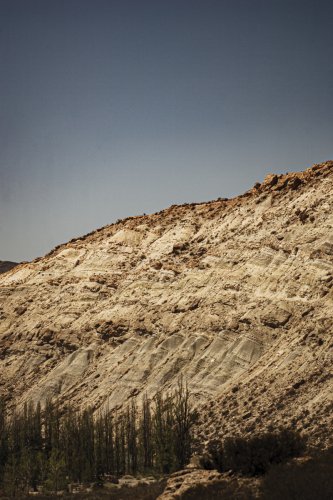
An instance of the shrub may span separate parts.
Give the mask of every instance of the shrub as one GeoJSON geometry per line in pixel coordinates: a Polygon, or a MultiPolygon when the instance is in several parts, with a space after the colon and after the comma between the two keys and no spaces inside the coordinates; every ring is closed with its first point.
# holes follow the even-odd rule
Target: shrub
{"type": "Polygon", "coordinates": [[[209,456],[205,455],[205,460],[201,462],[203,467],[207,470],[216,469],[219,471],[223,471],[223,453],[222,442],[218,440],[214,440],[209,442],[208,446],[208,450],[209,456]]]}
{"type": "Polygon", "coordinates": [[[264,477],[262,483],[261,492],[263,500],[297,499],[310,500],[317,498],[321,500],[331,500],[333,497],[333,447],[304,462],[294,461],[290,463],[275,465],[270,470],[264,477]]]}
{"type": "Polygon", "coordinates": [[[299,456],[305,449],[305,442],[299,433],[288,429],[284,429],[278,432],[264,433],[247,438],[241,437],[234,437],[226,438],[223,443],[219,445],[212,443],[209,449],[210,454],[215,467],[220,471],[225,471],[229,470],[247,475],[256,475],[265,474],[272,464],[277,464],[283,462],[292,457],[299,456]]]}

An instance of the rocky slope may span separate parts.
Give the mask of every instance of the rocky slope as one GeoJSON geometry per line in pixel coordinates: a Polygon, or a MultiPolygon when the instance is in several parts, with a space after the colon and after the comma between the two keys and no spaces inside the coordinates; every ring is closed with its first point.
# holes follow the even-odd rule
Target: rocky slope
{"type": "Polygon", "coordinates": [[[8,271],[18,265],[19,264],[14,262],[8,261],[0,261],[0,274],[8,271]]]}
{"type": "Polygon", "coordinates": [[[331,440],[329,415],[332,408],[332,382],[331,373],[333,293],[333,162],[326,162],[299,173],[269,176],[243,195],[230,200],[220,199],[207,203],[173,206],[156,214],[129,218],[58,247],[43,258],[18,266],[0,277],[0,389],[13,404],[29,399],[44,401],[48,396],[57,396],[78,406],[119,407],[129,400],[146,392],[151,396],[159,389],[173,386],[182,372],[203,415],[197,431],[203,440],[236,432],[251,432],[255,429],[286,423],[310,431],[314,443],[324,444],[331,440]]]}

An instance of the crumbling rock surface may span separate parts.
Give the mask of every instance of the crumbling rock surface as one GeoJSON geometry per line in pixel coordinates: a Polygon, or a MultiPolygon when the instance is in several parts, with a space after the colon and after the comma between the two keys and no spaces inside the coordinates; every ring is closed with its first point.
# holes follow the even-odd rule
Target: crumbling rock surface
{"type": "Polygon", "coordinates": [[[325,444],[331,439],[332,378],[331,372],[333,296],[333,162],[326,162],[299,173],[271,175],[243,195],[233,199],[173,206],[156,214],[128,218],[57,247],[43,258],[19,265],[0,277],[0,389],[10,404],[20,404],[29,399],[44,401],[49,397],[55,396],[78,407],[119,408],[133,397],[152,396],[161,388],[168,389],[176,384],[180,374],[186,379],[200,413],[197,435],[203,443],[212,437],[288,425],[308,433],[314,443],[325,444]]]}

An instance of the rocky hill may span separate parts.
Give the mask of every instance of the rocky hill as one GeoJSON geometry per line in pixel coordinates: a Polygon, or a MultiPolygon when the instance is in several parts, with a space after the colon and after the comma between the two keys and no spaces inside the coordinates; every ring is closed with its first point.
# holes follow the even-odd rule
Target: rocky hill
{"type": "Polygon", "coordinates": [[[331,438],[329,415],[332,409],[333,253],[333,162],[326,162],[299,173],[270,175],[243,195],[230,200],[220,199],[207,203],[195,203],[171,207],[156,214],[127,218],[58,247],[44,257],[18,266],[0,277],[0,389],[10,403],[21,403],[28,399],[44,401],[52,395],[77,406],[118,407],[146,392],[152,397],[158,389],[172,387],[182,373],[200,409],[201,418],[197,430],[203,441],[215,436],[238,432],[249,433],[255,429],[275,427],[284,423],[308,432],[314,444],[327,444],[331,438]]]}
{"type": "Polygon", "coordinates": [[[8,261],[0,261],[0,274],[8,271],[18,265],[19,264],[14,262],[8,261]]]}

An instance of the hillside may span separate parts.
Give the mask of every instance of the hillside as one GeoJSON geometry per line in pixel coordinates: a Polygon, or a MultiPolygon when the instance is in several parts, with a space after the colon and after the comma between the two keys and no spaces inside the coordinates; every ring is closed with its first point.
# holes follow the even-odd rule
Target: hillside
{"type": "Polygon", "coordinates": [[[201,421],[197,430],[203,441],[215,436],[238,432],[249,433],[256,429],[286,423],[309,433],[314,444],[327,444],[332,439],[329,418],[332,407],[333,251],[333,161],[314,166],[302,172],[283,175],[270,175],[243,195],[230,200],[220,199],[209,202],[173,206],[156,214],[128,218],[61,245],[44,257],[18,266],[0,277],[0,390],[12,404],[29,399],[45,401],[49,396],[57,396],[76,405],[115,408],[147,392],[151,397],[160,389],[175,385],[182,372],[201,411],[201,421]]]}
{"type": "Polygon", "coordinates": [[[14,262],[8,261],[0,261],[0,274],[8,271],[18,265],[19,264],[14,262]]]}

